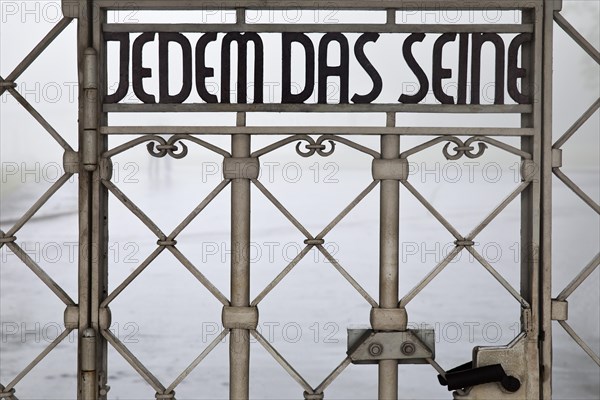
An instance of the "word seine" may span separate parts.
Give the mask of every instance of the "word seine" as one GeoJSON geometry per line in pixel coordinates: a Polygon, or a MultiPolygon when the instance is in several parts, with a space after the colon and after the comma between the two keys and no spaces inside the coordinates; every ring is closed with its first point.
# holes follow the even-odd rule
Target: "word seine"
{"type": "MultiPolygon", "coordinates": [[[[518,104],[530,104],[531,98],[518,90],[518,80],[527,77],[527,70],[518,66],[518,55],[522,46],[532,41],[532,34],[523,33],[514,37],[508,47],[507,61],[504,39],[496,33],[445,33],[440,35],[434,43],[432,54],[433,67],[431,77],[426,74],[413,55],[413,45],[425,39],[426,33],[411,33],[402,43],[402,53],[405,61],[419,82],[419,91],[413,95],[402,94],[397,101],[401,103],[419,103],[426,97],[431,83],[436,99],[443,104],[467,104],[468,51],[471,46],[471,89],[470,104],[480,104],[481,51],[484,43],[491,43],[495,49],[495,104],[504,104],[505,80],[505,67],[507,74],[506,88],[511,98],[518,104]],[[444,92],[442,81],[452,77],[453,71],[442,67],[443,46],[458,39],[459,41],[458,87],[456,100],[444,92]]],[[[327,104],[327,80],[333,76],[340,79],[339,103],[372,103],[381,94],[383,86],[382,77],[365,54],[365,45],[379,41],[380,34],[376,33],[365,33],[358,37],[354,46],[354,57],[372,80],[372,90],[366,94],[355,94],[349,100],[349,80],[350,50],[348,40],[342,33],[325,33],[318,43],[318,65],[315,54],[315,47],[311,39],[304,33],[285,32],[281,34],[282,58],[281,66],[282,88],[281,104],[304,103],[315,91],[315,65],[318,71],[318,103],[327,104]],[[304,64],[305,85],[299,93],[292,93],[292,44],[300,45],[304,52],[304,64]],[[339,46],[339,63],[328,65],[328,50],[333,42],[339,46]]],[[[192,77],[192,47],[187,37],[180,33],[168,32],[147,32],[141,34],[134,40],[132,48],[132,84],[134,93],[141,102],[151,104],[156,103],[156,98],[144,90],[143,79],[152,76],[152,69],[143,66],[142,55],[144,46],[158,37],[159,77],[159,103],[182,103],[190,96],[193,84],[192,77]],[[175,94],[169,93],[169,43],[179,44],[183,55],[182,71],[183,79],[181,90],[175,94]]],[[[237,103],[247,103],[247,79],[248,45],[252,42],[254,50],[254,103],[263,103],[264,61],[263,43],[259,34],[252,32],[231,32],[224,35],[221,44],[221,84],[220,103],[230,103],[231,55],[232,42],[236,42],[238,49],[237,103]]],[[[206,79],[214,76],[214,69],[207,65],[206,50],[208,44],[217,41],[217,33],[206,33],[200,37],[195,46],[195,87],[201,99],[207,103],[218,103],[219,99],[207,90],[206,79]]],[[[118,103],[126,96],[129,86],[130,32],[105,32],[105,41],[118,41],[120,45],[120,81],[116,92],[105,97],[105,103],[118,103]]]]}

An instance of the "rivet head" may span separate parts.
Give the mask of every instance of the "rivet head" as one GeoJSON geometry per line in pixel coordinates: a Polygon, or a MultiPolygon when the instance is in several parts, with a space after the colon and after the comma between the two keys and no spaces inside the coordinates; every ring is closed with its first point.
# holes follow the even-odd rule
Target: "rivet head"
{"type": "Polygon", "coordinates": [[[368,352],[369,350],[370,355],[375,356],[380,356],[383,351],[383,347],[381,344],[377,343],[372,343],[369,347],[368,352]]]}
{"type": "Polygon", "coordinates": [[[400,349],[403,354],[408,356],[414,354],[416,350],[416,348],[414,344],[410,342],[405,342],[401,344],[401,349],[400,349]]]}

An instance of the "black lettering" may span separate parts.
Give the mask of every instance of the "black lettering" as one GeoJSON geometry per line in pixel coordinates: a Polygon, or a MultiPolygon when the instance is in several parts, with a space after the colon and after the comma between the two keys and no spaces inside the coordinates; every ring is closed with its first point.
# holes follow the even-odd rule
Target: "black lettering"
{"type": "Polygon", "coordinates": [[[264,54],[263,49],[263,43],[259,35],[254,32],[238,33],[240,32],[232,32],[226,34],[223,40],[221,59],[222,64],[221,79],[221,103],[230,103],[230,81],[231,71],[230,48],[233,41],[237,42],[238,48],[238,68],[237,91],[237,103],[247,103],[247,54],[248,42],[253,42],[255,51],[254,80],[254,103],[263,103],[264,54]]]}
{"type": "Polygon", "coordinates": [[[459,64],[458,81],[457,100],[457,104],[467,104],[467,86],[468,64],[468,57],[469,35],[468,33],[460,33],[459,36],[459,64]]]}
{"type": "Polygon", "coordinates": [[[408,95],[402,94],[399,99],[399,102],[404,103],[415,104],[424,99],[427,94],[429,87],[427,76],[414,57],[411,50],[414,42],[422,42],[426,36],[424,33],[413,33],[404,41],[403,48],[403,55],[408,65],[418,79],[420,87],[419,91],[414,95],[408,95]]]}
{"type": "Polygon", "coordinates": [[[527,70],[524,68],[518,67],[518,57],[519,49],[526,43],[530,42],[533,36],[529,33],[522,33],[514,38],[509,46],[508,55],[508,69],[507,76],[508,74],[507,86],[510,97],[519,104],[530,104],[532,100],[530,96],[519,91],[517,84],[518,79],[525,78],[527,74],[527,70]]]}
{"type": "Polygon", "coordinates": [[[473,33],[472,54],[472,62],[471,83],[472,87],[471,96],[471,104],[480,104],[481,70],[481,51],[482,47],[485,42],[491,42],[495,47],[496,52],[495,63],[495,95],[494,104],[504,104],[504,78],[505,56],[505,47],[502,39],[497,33],[473,33]]]}
{"type": "Polygon", "coordinates": [[[119,84],[117,90],[111,95],[105,95],[104,103],[110,104],[120,102],[127,94],[129,87],[129,69],[130,47],[130,34],[127,32],[107,32],[103,34],[105,42],[114,41],[119,41],[120,50],[119,55],[120,62],[119,73],[119,84]]]}
{"type": "Polygon", "coordinates": [[[159,33],[159,74],[160,78],[159,87],[159,93],[160,103],[173,103],[175,104],[182,103],[190,96],[192,85],[192,65],[191,46],[189,41],[185,36],[180,33],[169,32],[159,33]],[[169,95],[169,42],[178,43],[182,49],[182,70],[183,82],[182,87],[179,93],[175,95],[169,95]]]}
{"type": "Polygon", "coordinates": [[[373,83],[373,89],[366,95],[361,95],[355,94],[351,99],[353,103],[370,103],[376,99],[381,93],[383,84],[381,76],[364,53],[364,47],[367,42],[376,42],[379,38],[379,33],[365,33],[356,40],[354,51],[357,60],[371,79],[373,83]]]}
{"type": "Polygon", "coordinates": [[[442,86],[442,79],[452,78],[452,69],[447,69],[442,67],[442,58],[443,48],[446,43],[454,41],[456,38],[456,33],[443,33],[436,41],[433,48],[433,66],[432,81],[433,91],[436,98],[438,100],[443,104],[454,104],[454,98],[445,93],[442,86]]]}
{"type": "Polygon", "coordinates": [[[314,86],[315,70],[314,71],[315,58],[314,47],[309,37],[303,33],[298,33],[284,32],[282,35],[282,103],[286,104],[293,103],[302,103],[310,97],[314,90],[314,86]],[[301,92],[297,94],[291,94],[291,48],[293,42],[299,43],[304,48],[305,56],[305,85],[301,92]]]}
{"type": "Polygon", "coordinates": [[[134,92],[138,99],[145,103],[156,103],[154,96],[145,92],[143,88],[143,79],[152,76],[152,70],[149,68],[144,68],[142,65],[142,60],[143,46],[147,43],[153,41],[156,33],[152,32],[147,32],[142,34],[134,41],[133,48],[132,63],[133,81],[132,83],[134,92]]]}
{"type": "Polygon", "coordinates": [[[213,77],[214,75],[214,69],[206,66],[205,59],[206,48],[209,42],[216,41],[217,37],[217,33],[205,33],[198,41],[196,47],[196,89],[201,98],[207,103],[217,103],[219,99],[214,95],[209,93],[206,87],[206,78],[213,77]]]}
{"type": "Polygon", "coordinates": [[[327,104],[327,79],[332,76],[340,76],[340,97],[339,104],[348,103],[349,91],[349,47],[347,39],[342,33],[327,33],[322,38],[319,44],[319,62],[318,103],[323,104],[327,104]],[[336,66],[328,66],[327,53],[329,44],[334,41],[340,44],[340,64],[336,66]]]}

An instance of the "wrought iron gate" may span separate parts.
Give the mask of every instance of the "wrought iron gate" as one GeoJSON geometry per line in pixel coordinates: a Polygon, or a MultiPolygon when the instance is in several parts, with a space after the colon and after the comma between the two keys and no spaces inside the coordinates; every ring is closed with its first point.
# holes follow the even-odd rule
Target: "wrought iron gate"
{"type": "Polygon", "coordinates": [[[555,299],[552,295],[552,176],[556,176],[598,214],[600,206],[562,172],[562,147],[600,107],[599,99],[553,144],[552,139],[552,50],[554,26],[560,27],[599,64],[600,54],[560,13],[561,0],[474,1],[467,8],[520,10],[521,24],[501,25],[478,24],[445,26],[399,24],[395,12],[416,9],[465,9],[461,2],[420,1],[415,3],[395,0],[370,2],[347,0],[327,2],[322,8],[387,11],[386,23],[351,26],[341,24],[293,25],[294,32],[472,32],[529,33],[536,39],[522,50],[522,65],[532,72],[530,81],[524,81],[522,91],[532,98],[531,104],[448,105],[432,104],[366,104],[362,105],[300,104],[107,104],[106,35],[122,32],[282,32],[292,29],[289,24],[249,24],[246,20],[246,9],[276,8],[289,9],[313,9],[321,6],[307,1],[222,2],[171,0],[63,0],[64,17],[6,78],[0,77],[0,94],[12,95],[64,149],[64,175],[6,232],[0,231],[0,247],[7,246],[65,305],[63,332],[17,376],[0,386],[0,398],[17,399],[20,380],[74,330],[78,337],[78,399],[108,398],[108,346],[112,346],[152,388],[144,396],[154,393],[157,399],[172,399],[178,386],[226,336],[230,335],[230,399],[249,398],[250,336],[254,337],[297,382],[306,399],[322,399],[327,388],[350,364],[378,363],[379,399],[398,399],[398,364],[429,363],[445,385],[456,385],[455,398],[551,398],[552,321],[557,321],[599,366],[599,358],[568,324],[568,297],[600,264],[599,253],[555,299]],[[173,382],[160,382],[110,330],[110,303],[164,251],[170,252],[223,306],[223,330],[173,382]],[[257,329],[259,304],[312,249],[317,249],[371,306],[371,330],[350,331],[347,355],[340,355],[340,364],[321,383],[308,383],[257,329]],[[470,253],[515,299],[521,313],[522,331],[509,346],[475,349],[472,362],[461,371],[446,372],[435,360],[431,331],[406,329],[410,318],[410,302],[462,251],[470,253]],[[293,143],[301,157],[329,156],[339,144],[371,156],[373,181],[320,232],[309,232],[259,179],[260,157],[293,143]],[[442,143],[446,159],[480,158],[490,145],[521,158],[521,183],[469,233],[459,231],[409,182],[408,163],[413,155],[442,143]],[[172,232],[165,232],[112,182],[112,157],[144,144],[153,157],[184,158],[196,145],[223,157],[224,178],[172,232]],[[73,20],[77,20],[79,71],[79,140],[77,152],[17,90],[18,78],[73,20]],[[79,257],[78,298],[72,299],[16,242],[18,232],[72,176],[77,176],[79,188],[79,257]],[[255,187],[305,236],[304,248],[255,299],[250,299],[250,188],[255,187]],[[380,247],[378,300],[370,295],[325,247],[327,235],[366,195],[376,189],[380,191],[380,247]],[[399,187],[404,186],[452,236],[455,248],[416,286],[400,298],[398,284],[402,270],[399,260],[399,187]],[[177,237],[227,185],[231,185],[231,291],[227,297],[177,248],[177,237]],[[114,196],[156,236],[156,248],[117,288],[108,287],[108,196],[114,196]],[[513,201],[521,202],[521,285],[515,289],[473,246],[478,234],[513,201]],[[255,112],[288,112],[358,112],[386,114],[386,125],[358,127],[246,126],[246,115],[255,112]],[[166,10],[208,9],[215,8],[236,10],[236,24],[107,24],[106,15],[111,9],[166,10]],[[109,124],[109,112],[228,112],[237,114],[236,126],[116,126],[109,124]],[[407,113],[492,113],[521,114],[520,128],[405,127],[397,116],[407,113]],[[481,381],[482,368],[502,364],[502,384],[481,381]],[[251,139],[257,135],[282,135],[273,144],[251,152],[251,139]],[[223,149],[202,139],[205,134],[231,135],[231,149],[223,149]],[[359,135],[380,136],[380,149],[367,148],[351,139],[359,135]],[[414,148],[400,148],[404,136],[432,137],[414,148]],[[137,135],[132,140],[111,149],[107,139],[112,135],[137,135]],[[521,138],[517,148],[501,138],[521,138]]]}

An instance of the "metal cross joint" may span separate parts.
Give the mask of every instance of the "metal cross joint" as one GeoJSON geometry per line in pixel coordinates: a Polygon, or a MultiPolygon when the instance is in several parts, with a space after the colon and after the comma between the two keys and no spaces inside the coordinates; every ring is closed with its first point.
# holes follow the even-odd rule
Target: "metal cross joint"
{"type": "Polygon", "coordinates": [[[224,329],[241,329],[254,330],[257,328],[259,315],[257,307],[246,307],[224,306],[222,312],[222,321],[224,329]]]}
{"type": "Polygon", "coordinates": [[[389,332],[377,331],[370,329],[348,329],[348,348],[347,353],[353,364],[376,364],[382,360],[397,360],[399,364],[427,364],[429,359],[435,359],[435,338],[433,329],[410,329],[402,331],[395,331],[389,332]]]}
{"type": "Polygon", "coordinates": [[[405,331],[407,326],[408,316],[405,308],[372,308],[370,314],[370,323],[374,331],[405,331]]]}
{"type": "Polygon", "coordinates": [[[258,157],[225,157],[223,161],[223,173],[224,179],[258,179],[260,170],[260,166],[258,157]]]}
{"type": "Polygon", "coordinates": [[[409,166],[407,158],[399,158],[397,159],[374,159],[372,163],[372,175],[374,180],[395,180],[404,182],[407,181],[409,173],[409,166]]]}

